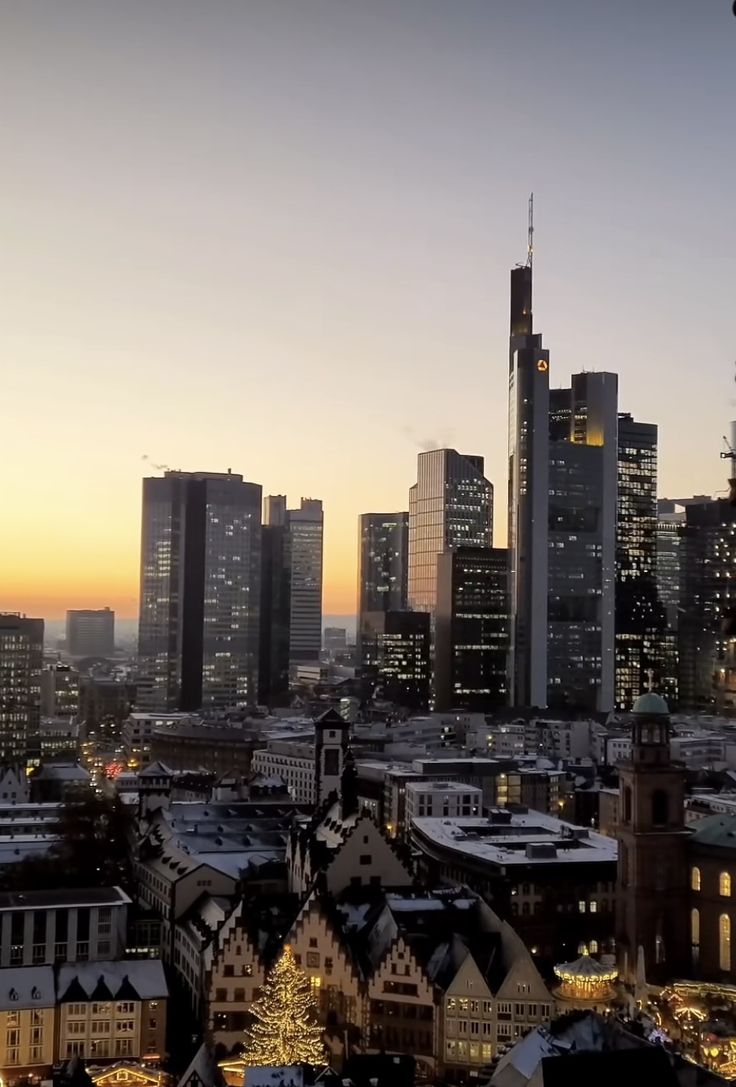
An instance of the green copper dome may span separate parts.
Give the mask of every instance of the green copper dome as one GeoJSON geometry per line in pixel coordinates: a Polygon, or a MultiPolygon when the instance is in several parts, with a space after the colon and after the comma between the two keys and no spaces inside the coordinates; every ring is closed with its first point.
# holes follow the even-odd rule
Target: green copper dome
{"type": "Polygon", "coordinates": [[[669,709],[667,703],[663,697],[652,692],[647,692],[636,699],[631,712],[636,715],[649,716],[656,716],[669,715],[669,709]]]}

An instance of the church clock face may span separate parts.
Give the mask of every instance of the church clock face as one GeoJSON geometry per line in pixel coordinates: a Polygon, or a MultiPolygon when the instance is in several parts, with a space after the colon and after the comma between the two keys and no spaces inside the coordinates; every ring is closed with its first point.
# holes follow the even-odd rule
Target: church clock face
{"type": "Polygon", "coordinates": [[[549,363],[544,359],[539,359],[537,362],[537,370],[541,373],[546,373],[549,367],[549,363]]]}

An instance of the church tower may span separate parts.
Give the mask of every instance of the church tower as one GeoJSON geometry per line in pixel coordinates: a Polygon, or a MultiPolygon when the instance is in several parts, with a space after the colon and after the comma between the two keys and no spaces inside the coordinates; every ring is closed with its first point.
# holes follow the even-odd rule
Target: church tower
{"type": "Polygon", "coordinates": [[[671,760],[669,713],[666,702],[658,695],[647,693],[636,699],[632,713],[631,755],[629,761],[619,764],[618,868],[617,881],[617,938],[620,972],[624,981],[641,985],[644,981],[660,983],[688,973],[689,959],[688,908],[686,845],[688,836],[684,821],[685,769],[671,760]]]}
{"type": "Polygon", "coordinates": [[[342,779],[349,742],[350,724],[334,709],[330,709],[315,720],[315,801],[318,806],[332,793],[340,795],[342,779]]]}

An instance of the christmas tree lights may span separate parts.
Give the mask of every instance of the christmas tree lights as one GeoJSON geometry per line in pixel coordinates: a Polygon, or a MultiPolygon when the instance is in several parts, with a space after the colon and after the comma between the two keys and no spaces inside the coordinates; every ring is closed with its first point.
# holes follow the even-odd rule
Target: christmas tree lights
{"type": "Polygon", "coordinates": [[[287,945],[265,982],[261,996],[249,1007],[253,1022],[246,1032],[244,1056],[245,1066],[287,1066],[297,1064],[325,1065],[322,1030],[317,1021],[317,1005],[312,993],[309,978],[297,966],[290,946],[287,945]]]}

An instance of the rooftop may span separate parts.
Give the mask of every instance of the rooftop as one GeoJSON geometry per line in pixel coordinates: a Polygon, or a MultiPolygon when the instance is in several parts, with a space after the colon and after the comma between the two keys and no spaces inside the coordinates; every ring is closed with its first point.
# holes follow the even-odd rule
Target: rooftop
{"type": "Polygon", "coordinates": [[[21,967],[0,968],[0,1011],[13,1011],[26,1008],[53,1007],[55,1003],[54,971],[52,966],[33,966],[21,967]]]}
{"type": "Polygon", "coordinates": [[[42,890],[23,892],[0,892],[0,911],[5,910],[60,908],[73,906],[128,905],[131,901],[127,894],[118,886],[108,888],[42,890]]]}
{"type": "Polygon", "coordinates": [[[694,824],[695,828],[691,840],[699,845],[723,848],[732,850],[736,849],[736,816],[730,816],[723,813],[706,817],[694,824]]]}
{"type": "Polygon", "coordinates": [[[428,817],[415,818],[411,823],[421,843],[466,855],[474,860],[506,868],[514,865],[571,864],[601,862],[616,863],[618,842],[614,839],[560,820],[539,811],[513,812],[495,808],[488,816],[446,818],[428,817]]]}
{"type": "Polygon", "coordinates": [[[114,960],[83,963],[63,964],[59,967],[58,990],[60,1000],[84,1000],[93,997],[101,1001],[115,999],[149,999],[164,998],[169,994],[161,961],[156,959],[141,960],[114,960]]]}

